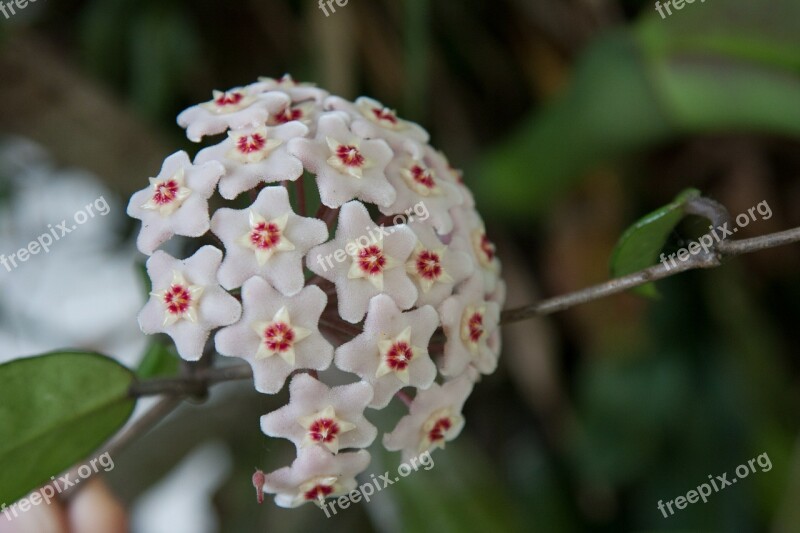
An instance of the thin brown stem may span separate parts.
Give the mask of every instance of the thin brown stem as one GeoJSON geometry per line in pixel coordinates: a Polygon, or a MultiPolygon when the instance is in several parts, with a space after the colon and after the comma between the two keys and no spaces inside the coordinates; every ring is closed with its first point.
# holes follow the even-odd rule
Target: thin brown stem
{"type": "Polygon", "coordinates": [[[402,390],[401,390],[397,392],[395,396],[403,402],[409,409],[413,401],[413,398],[406,392],[402,390]]]}
{"type": "Polygon", "coordinates": [[[786,245],[800,241],[800,227],[789,230],[738,241],[724,240],[717,244],[714,250],[708,254],[691,256],[684,262],[677,263],[673,266],[666,262],[590,287],[574,292],[545,300],[538,303],[504,311],[501,317],[501,324],[509,324],[537,316],[549,314],[567,309],[576,305],[588,302],[627,290],[634,287],[691,270],[718,267],[721,263],[721,257],[740,255],[770,248],[786,245]]]}
{"type": "Polygon", "coordinates": [[[305,193],[304,182],[305,176],[301,176],[295,180],[295,190],[297,198],[297,212],[299,215],[304,217],[307,216],[306,207],[306,198],[305,193]]]}

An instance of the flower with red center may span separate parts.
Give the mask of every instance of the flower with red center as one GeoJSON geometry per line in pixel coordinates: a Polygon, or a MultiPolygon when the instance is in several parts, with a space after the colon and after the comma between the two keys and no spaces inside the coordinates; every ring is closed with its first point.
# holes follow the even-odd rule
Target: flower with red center
{"type": "Polygon", "coordinates": [[[281,91],[271,91],[267,92],[251,86],[232,89],[226,92],[214,91],[212,100],[190,107],[178,115],[178,122],[180,126],[186,128],[187,137],[194,142],[199,142],[203,136],[221,133],[229,129],[238,129],[250,127],[258,127],[264,125],[271,115],[280,111],[290,104],[291,100],[289,95],[281,91]]]}
{"type": "Polygon", "coordinates": [[[382,293],[388,295],[403,309],[408,309],[414,305],[418,295],[418,291],[403,268],[395,268],[406,263],[417,239],[406,225],[395,225],[388,229],[376,226],[364,205],[356,201],[345,204],[340,210],[335,239],[310,250],[306,263],[309,269],[321,277],[333,282],[336,286],[339,314],[348,322],[357,323],[363,318],[372,297],[382,293]]]}
{"type": "Polygon", "coordinates": [[[484,229],[478,229],[473,232],[473,244],[475,248],[477,256],[482,266],[487,267],[491,267],[495,258],[496,252],[495,246],[489,239],[484,229]]]}
{"type": "Polygon", "coordinates": [[[378,342],[380,362],[375,374],[377,379],[390,373],[394,373],[404,384],[409,384],[409,366],[418,353],[428,353],[424,350],[411,344],[411,326],[405,328],[402,332],[392,339],[386,339],[378,342]]]}
{"type": "Polygon", "coordinates": [[[484,317],[486,310],[486,305],[480,305],[476,306],[470,305],[464,311],[462,321],[461,334],[462,338],[468,345],[473,352],[477,350],[478,345],[486,336],[486,332],[484,326],[484,317]]]}
{"type": "Polygon", "coordinates": [[[429,139],[428,133],[419,125],[397,117],[396,113],[376,100],[366,97],[360,97],[353,103],[336,96],[329,96],[324,103],[324,108],[329,110],[346,111],[352,118],[352,128],[354,133],[363,138],[378,138],[386,140],[392,149],[398,152],[408,149],[412,150],[416,156],[421,157],[423,146],[429,139]]]}
{"type": "Polygon", "coordinates": [[[443,357],[440,361],[440,370],[443,375],[450,377],[456,377],[467,371],[472,379],[476,379],[479,375],[493,372],[497,364],[497,354],[488,344],[489,339],[494,335],[498,328],[500,313],[499,305],[495,302],[487,300],[481,274],[477,272],[456,290],[456,294],[446,299],[439,308],[445,335],[448,340],[445,345],[443,357]]]}
{"type": "Polygon", "coordinates": [[[324,447],[316,445],[299,449],[297,459],[288,467],[284,467],[266,475],[263,488],[264,492],[276,494],[275,501],[278,506],[292,508],[311,502],[320,504],[324,498],[344,495],[357,487],[355,476],[366,468],[370,460],[370,454],[364,450],[353,452],[333,454],[324,447]]]}
{"type": "Polygon", "coordinates": [[[233,145],[227,153],[228,158],[243,164],[258,163],[269,157],[275,149],[284,142],[280,139],[271,137],[267,127],[258,127],[260,128],[232,131],[228,132],[228,135],[231,140],[233,145]]]}
{"type": "Polygon", "coordinates": [[[307,369],[321,371],[329,367],[333,357],[333,347],[319,332],[319,321],[327,302],[327,296],[317,285],[308,286],[292,296],[285,296],[259,276],[253,276],[244,283],[241,290],[243,314],[238,322],[217,332],[214,343],[218,352],[224,356],[241,358],[247,361],[253,369],[254,381],[257,391],[267,394],[275,394],[281,390],[288,376],[296,370],[307,369]]]}
{"type": "Polygon", "coordinates": [[[295,365],[295,345],[310,335],[311,331],[304,328],[292,325],[287,308],[284,306],[279,309],[270,322],[262,321],[253,324],[253,329],[261,339],[258,351],[255,356],[256,360],[270,357],[277,354],[291,365],[295,365]]]}
{"type": "Polygon", "coordinates": [[[401,169],[401,174],[405,180],[407,185],[414,191],[424,197],[431,195],[437,195],[442,193],[442,189],[438,185],[434,170],[426,167],[421,163],[417,161],[411,163],[410,167],[401,169]]]}
{"type": "Polygon", "coordinates": [[[211,221],[211,230],[224,243],[226,254],[219,272],[219,283],[227,289],[237,288],[254,275],[263,277],[285,295],[295,294],[303,288],[305,280],[303,275],[302,260],[310,248],[324,242],[328,237],[328,229],[323,221],[308,217],[300,217],[293,212],[286,187],[270,186],[261,190],[255,201],[248,209],[238,210],[223,208],[217,210],[211,221]]]}
{"type": "Polygon", "coordinates": [[[228,138],[218,144],[201,150],[195,158],[195,162],[218,161],[224,164],[226,172],[220,181],[219,189],[222,196],[227,199],[233,200],[239,195],[256,187],[260,184],[297,180],[303,173],[303,165],[298,159],[287,152],[288,140],[307,135],[308,129],[304,124],[295,121],[274,127],[261,126],[253,128],[245,128],[229,131],[228,138]]]}
{"type": "Polygon", "coordinates": [[[371,164],[360,150],[358,142],[353,142],[348,144],[340,143],[328,136],[326,139],[331,155],[327,161],[333,167],[345,174],[361,179],[363,176],[363,170],[369,168],[371,164]]]}
{"type": "Polygon", "coordinates": [[[241,317],[241,306],[237,300],[222,289],[218,284],[216,276],[222,257],[222,252],[211,246],[204,246],[188,259],[181,261],[162,251],[156,251],[147,262],[147,271],[153,286],[152,296],[139,314],[139,324],[144,334],[165,333],[171,336],[181,357],[187,360],[198,360],[202,354],[204,346],[211,330],[234,323],[241,317]]]}
{"type": "Polygon", "coordinates": [[[301,485],[300,489],[303,498],[307,501],[311,501],[318,504],[322,503],[326,497],[330,496],[335,490],[334,486],[337,480],[337,477],[326,477],[309,481],[301,485]]]}
{"type": "Polygon", "coordinates": [[[141,206],[142,209],[154,210],[163,216],[168,216],[175,212],[192,193],[191,189],[185,186],[185,172],[182,166],[174,175],[165,179],[149,178],[152,189],[152,194],[148,201],[141,206]]]}
{"type": "Polygon", "coordinates": [[[447,252],[447,246],[442,246],[434,250],[425,248],[422,243],[417,243],[415,249],[406,265],[407,272],[415,276],[422,290],[423,294],[427,294],[436,283],[443,283],[445,284],[454,283],[454,279],[444,268],[442,264],[442,259],[447,252]]]}
{"type": "Polygon", "coordinates": [[[409,414],[403,417],[391,432],[384,435],[383,442],[385,447],[391,451],[401,450],[404,462],[425,452],[445,447],[445,443],[457,437],[464,425],[464,419],[461,414],[465,402],[472,390],[473,384],[466,376],[444,382],[441,386],[434,383],[426,390],[418,391],[409,408],[409,414]]]}
{"type": "Polygon", "coordinates": [[[302,446],[308,446],[317,444],[322,445],[329,449],[333,453],[337,453],[340,447],[340,439],[343,434],[356,429],[356,425],[337,416],[336,412],[333,406],[329,405],[320,411],[300,418],[296,421],[305,432],[302,446]]]}
{"type": "Polygon", "coordinates": [[[203,292],[203,286],[189,284],[182,273],[178,271],[173,271],[173,279],[171,284],[168,288],[158,291],[152,292],[151,295],[160,299],[163,303],[165,308],[163,326],[168,326],[182,319],[185,319],[191,322],[197,322],[197,307],[203,292]]]}
{"type": "Polygon", "coordinates": [[[452,218],[456,225],[456,230],[453,234],[454,239],[452,248],[467,252],[476,260],[476,264],[483,279],[484,289],[487,294],[494,292],[501,270],[500,261],[496,254],[496,247],[488,238],[484,223],[476,211],[464,208],[452,209],[452,218]],[[458,236],[458,244],[456,245],[456,238],[458,236]],[[464,241],[469,244],[464,247],[464,241]]]}
{"type": "Polygon", "coordinates": [[[304,102],[299,104],[288,106],[284,109],[270,117],[268,125],[273,126],[287,123],[293,121],[299,121],[305,124],[309,124],[316,107],[313,102],[304,102]]]}
{"type": "Polygon", "coordinates": [[[249,210],[249,221],[250,231],[240,237],[239,244],[254,251],[258,265],[263,266],[275,253],[295,250],[295,245],[285,237],[284,233],[289,217],[289,212],[273,220],[268,220],[253,210],[249,210]]]}
{"type": "Polygon", "coordinates": [[[193,165],[185,152],[179,151],[167,158],[164,162],[158,176],[149,179],[150,185],[132,195],[127,210],[128,215],[142,221],[142,228],[137,239],[137,245],[140,251],[148,255],[152,254],[160,245],[175,235],[198,237],[206,233],[209,229],[208,202],[225,170],[219,162],[211,161],[201,165],[193,165]]]}
{"type": "Polygon", "coordinates": [[[212,92],[212,100],[200,105],[206,109],[217,114],[226,114],[238,111],[250,105],[255,101],[255,97],[247,95],[240,89],[233,89],[225,92],[216,90],[212,92]]]}
{"type": "Polygon", "coordinates": [[[392,130],[402,130],[408,127],[406,122],[399,119],[395,111],[389,108],[384,106],[377,101],[369,98],[362,97],[356,100],[355,106],[361,113],[366,118],[384,128],[392,130]]]}
{"type": "Polygon", "coordinates": [[[445,443],[454,438],[463,426],[463,419],[460,415],[452,414],[450,408],[443,408],[433,413],[422,426],[420,443],[418,451],[422,453],[426,451],[431,451],[437,448],[445,449],[445,443]]]}
{"type": "Polygon", "coordinates": [[[374,388],[374,397],[369,406],[378,409],[385,407],[397,391],[404,387],[429,388],[436,377],[436,368],[428,353],[427,348],[434,331],[439,325],[436,311],[429,305],[407,312],[401,312],[391,298],[385,295],[379,295],[371,299],[363,333],[341,346],[335,351],[335,364],[339,369],[357,374],[374,388]]]}
{"type": "Polygon", "coordinates": [[[308,374],[298,374],[292,378],[289,388],[291,401],[287,405],[261,417],[261,428],[266,435],[285,438],[291,440],[299,450],[308,446],[323,445],[333,453],[338,453],[338,449],[366,447],[373,442],[377,434],[377,429],[365,418],[363,413],[373,396],[372,386],[363,382],[358,382],[331,388],[308,374]]]}
{"type": "Polygon", "coordinates": [[[384,253],[383,246],[383,237],[381,236],[375,243],[362,247],[358,247],[355,241],[348,244],[352,245],[345,247],[352,259],[352,263],[348,275],[348,279],[356,279],[363,278],[370,282],[379,292],[383,290],[384,275],[385,271],[396,267],[399,263],[395,260],[384,253]]]}
{"type": "Polygon", "coordinates": [[[446,180],[439,179],[439,173],[426,163],[421,156],[414,156],[412,151],[405,149],[397,154],[387,167],[386,174],[388,180],[397,192],[395,202],[388,206],[380,207],[381,212],[389,217],[399,213],[409,214],[409,222],[418,221],[433,225],[439,234],[444,235],[449,234],[453,229],[453,223],[450,213],[451,209],[461,204],[462,197],[455,184],[446,180]]]}
{"type": "Polygon", "coordinates": [[[337,111],[322,114],[316,122],[315,138],[292,139],[288,145],[288,152],[300,159],[307,170],[316,175],[316,182],[322,203],[329,208],[337,208],[354,199],[358,199],[382,206],[388,206],[394,202],[397,194],[394,187],[389,184],[385,172],[387,164],[392,160],[393,152],[386,142],[379,138],[365,138],[354,134],[350,127],[350,120],[345,113],[337,111]]]}

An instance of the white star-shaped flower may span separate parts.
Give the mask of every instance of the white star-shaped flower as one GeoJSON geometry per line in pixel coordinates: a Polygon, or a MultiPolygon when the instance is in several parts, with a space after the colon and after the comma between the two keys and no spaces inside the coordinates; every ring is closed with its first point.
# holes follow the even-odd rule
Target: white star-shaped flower
{"type": "Polygon", "coordinates": [[[417,290],[403,267],[415,245],[416,237],[406,225],[397,225],[387,228],[377,226],[371,219],[365,205],[355,201],[345,204],[340,210],[335,239],[310,250],[306,259],[308,268],[318,275],[333,282],[336,287],[339,313],[346,320],[353,323],[359,322],[366,312],[370,298],[379,294],[387,294],[404,310],[413,306],[417,298],[417,290]]]}
{"type": "Polygon", "coordinates": [[[418,306],[425,305],[439,306],[447,297],[452,295],[455,285],[469,277],[475,271],[472,257],[466,253],[454,250],[451,241],[449,245],[444,244],[429,225],[423,222],[414,222],[408,225],[417,236],[418,241],[405,266],[408,273],[419,289],[418,306]]]}
{"type": "Polygon", "coordinates": [[[275,503],[281,507],[293,508],[309,502],[320,504],[327,498],[334,498],[348,493],[357,487],[355,476],[366,469],[370,461],[370,454],[364,450],[334,455],[323,446],[313,446],[300,449],[297,458],[290,467],[285,467],[266,475],[263,487],[264,492],[275,494],[275,503]]]}
{"type": "Polygon", "coordinates": [[[297,180],[303,173],[303,165],[300,160],[287,152],[287,142],[291,139],[302,137],[308,133],[308,128],[300,122],[295,121],[274,127],[261,126],[228,131],[228,138],[216,145],[200,150],[195,159],[196,164],[211,161],[218,161],[225,166],[226,172],[220,181],[219,187],[220,193],[225,199],[234,199],[240,194],[253,188],[262,183],[271,183],[297,180]]]}
{"type": "Polygon", "coordinates": [[[444,349],[444,355],[440,362],[440,371],[444,376],[455,377],[467,372],[474,380],[481,374],[490,374],[496,369],[498,351],[487,345],[488,341],[498,328],[500,313],[499,305],[495,302],[486,299],[481,276],[476,273],[460,287],[455,294],[444,301],[439,308],[443,329],[447,339],[444,349]]]}
{"type": "Polygon", "coordinates": [[[318,329],[320,317],[327,304],[327,296],[319,287],[310,285],[291,297],[284,296],[261,277],[251,277],[242,287],[241,293],[243,310],[241,319],[234,325],[224,328],[217,333],[215,339],[217,351],[224,356],[238,357],[247,361],[253,369],[255,386],[258,391],[267,394],[274,394],[281,390],[287,377],[295,370],[308,369],[321,371],[329,367],[333,357],[333,346],[323,338],[318,329]]]}
{"type": "Polygon", "coordinates": [[[289,404],[261,417],[261,426],[264,433],[269,436],[286,438],[292,441],[298,449],[318,445],[324,446],[334,454],[344,448],[365,448],[373,442],[377,434],[377,430],[364,416],[364,411],[374,395],[371,387],[368,383],[358,382],[331,388],[308,374],[303,373],[293,377],[289,385],[290,397],[289,404]]]}
{"type": "Polygon", "coordinates": [[[382,139],[365,139],[354,134],[350,129],[347,114],[340,112],[331,112],[320,115],[315,139],[292,139],[288,145],[288,152],[301,160],[306,169],[315,174],[322,204],[335,209],[354,198],[384,206],[392,204],[396,197],[395,189],[388,182],[384,172],[393,155],[392,151],[382,139]]]}
{"type": "Polygon", "coordinates": [[[150,186],[133,194],[127,208],[128,216],[142,221],[142,226],[137,239],[137,246],[141,252],[150,255],[160,246],[174,235],[198,237],[206,233],[209,227],[208,199],[212,196],[218,182],[225,171],[221,163],[211,162],[200,165],[193,165],[185,151],[179,151],[165,159],[158,177],[150,178],[150,186]]]}
{"type": "Polygon", "coordinates": [[[373,387],[374,397],[369,407],[380,409],[386,406],[397,391],[406,386],[427,389],[436,377],[436,368],[429,356],[427,348],[431,337],[439,324],[437,313],[430,305],[403,314],[390,297],[379,295],[371,299],[363,333],[336,349],[335,365],[342,370],[356,374],[373,387]]]}
{"type": "Polygon", "coordinates": [[[394,430],[383,437],[383,444],[389,451],[402,451],[403,460],[406,461],[426,451],[432,451],[437,448],[444,448],[446,442],[455,439],[464,427],[464,420],[461,414],[465,402],[472,390],[473,384],[466,376],[446,382],[442,385],[433,384],[429,389],[418,392],[410,406],[409,413],[400,420],[394,430]]]}
{"type": "Polygon", "coordinates": [[[228,129],[236,129],[261,126],[267,122],[269,116],[285,108],[290,102],[290,97],[281,91],[263,92],[250,86],[231,89],[227,91],[213,91],[211,100],[188,108],[179,114],[177,121],[180,126],[186,129],[187,137],[194,142],[199,142],[203,136],[221,133],[228,129]]]}
{"type": "Polygon", "coordinates": [[[454,223],[453,239],[452,249],[465,252],[474,258],[477,271],[481,274],[486,292],[493,293],[501,272],[501,264],[496,254],[496,247],[487,234],[484,223],[476,211],[461,207],[450,210],[454,223]]]}
{"type": "Polygon", "coordinates": [[[463,203],[462,196],[455,184],[446,179],[441,178],[427,158],[415,157],[408,151],[398,153],[386,169],[387,179],[397,192],[395,201],[391,205],[379,207],[382,213],[388,215],[411,213],[423,206],[426,221],[435,227],[438,233],[442,235],[449,234],[453,229],[453,222],[450,212],[451,208],[459,206],[463,203]]]}
{"type": "Polygon", "coordinates": [[[197,322],[197,308],[204,289],[204,287],[192,284],[187,281],[182,272],[174,270],[172,282],[169,287],[158,291],[151,292],[151,296],[155,296],[163,302],[165,309],[165,315],[163,326],[169,326],[182,319],[186,319],[192,322],[197,322]]]}
{"type": "Polygon", "coordinates": [[[429,141],[429,134],[417,124],[399,118],[395,112],[376,100],[366,97],[360,97],[353,103],[337,96],[329,96],[323,103],[325,109],[330,109],[343,111],[351,114],[353,131],[364,138],[376,138],[385,139],[392,148],[397,151],[409,149],[416,154],[422,154],[422,146],[429,141]]]}
{"type": "Polygon", "coordinates": [[[211,330],[235,323],[241,317],[241,304],[219,286],[216,279],[219,266],[222,259],[222,252],[211,246],[204,246],[188,259],[179,260],[162,251],[155,252],[147,262],[147,271],[153,286],[151,297],[139,314],[139,324],[144,334],[165,333],[172,338],[181,357],[192,361],[200,358],[211,330]]]}
{"type": "Polygon", "coordinates": [[[284,305],[277,311],[271,321],[264,321],[253,323],[252,329],[263,339],[255,356],[256,360],[263,359],[279,354],[289,365],[295,365],[295,345],[310,335],[311,330],[297,326],[293,326],[287,309],[284,305]]]}
{"type": "Polygon", "coordinates": [[[249,278],[256,275],[265,278],[283,294],[292,295],[301,290],[304,284],[302,259],[308,250],[326,240],[328,236],[327,226],[321,220],[299,216],[293,213],[286,188],[279,186],[262,188],[256,200],[248,209],[240,210],[221,208],[212,216],[211,229],[222,241],[226,250],[226,256],[219,272],[219,279],[222,286],[228,289],[239,287],[249,278]]]}

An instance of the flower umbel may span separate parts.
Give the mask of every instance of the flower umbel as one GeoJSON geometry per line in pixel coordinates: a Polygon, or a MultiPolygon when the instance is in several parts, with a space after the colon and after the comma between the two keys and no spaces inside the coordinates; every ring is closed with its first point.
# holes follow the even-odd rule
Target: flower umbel
{"type": "Polygon", "coordinates": [[[289,380],[289,403],[261,417],[261,427],[266,436],[291,440],[298,453],[291,465],[267,474],[258,469],[251,478],[260,504],[265,493],[274,494],[277,506],[294,507],[344,495],[356,486],[355,476],[366,469],[371,457],[367,451],[379,432],[364,415],[366,408],[381,410],[394,401],[407,405],[409,411],[381,441],[388,450],[401,451],[404,459],[444,447],[464,428],[463,407],[477,380],[495,370],[500,350],[499,312],[507,294],[496,249],[462,176],[439,151],[428,145],[429,133],[384,104],[365,96],[351,102],[287,75],[212,93],[211,99],[183,111],[177,119],[191,141],[200,142],[204,136],[227,133],[222,140],[199,151],[192,161],[185,151],[167,157],[158,175],[130,199],[128,215],[143,221],[136,244],[149,258],[146,269],[153,285],[150,298],[138,317],[144,334],[167,333],[184,359],[212,358],[211,346],[221,355],[243,359],[252,369],[255,390],[265,394],[278,394],[289,380]],[[184,250],[183,261],[158,249],[184,250]]]}

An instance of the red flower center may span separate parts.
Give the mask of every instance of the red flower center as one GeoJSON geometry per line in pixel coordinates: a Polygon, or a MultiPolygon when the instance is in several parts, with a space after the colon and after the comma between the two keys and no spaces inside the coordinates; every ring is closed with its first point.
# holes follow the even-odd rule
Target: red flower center
{"type": "Polygon", "coordinates": [[[188,288],[178,284],[174,284],[168,289],[164,295],[164,302],[169,313],[174,314],[183,314],[188,310],[192,302],[192,298],[188,288]]]}
{"type": "Polygon", "coordinates": [[[302,119],[304,116],[302,109],[298,108],[287,107],[275,116],[274,118],[277,123],[282,124],[292,121],[302,119]]]}
{"type": "Polygon", "coordinates": [[[364,156],[360,152],[357,147],[350,145],[340,145],[336,151],[336,155],[345,166],[352,167],[360,167],[364,164],[365,160],[364,156]]]}
{"type": "Polygon", "coordinates": [[[428,431],[428,438],[432,443],[446,439],[445,438],[445,434],[452,426],[452,420],[448,417],[443,417],[436,421],[432,428],[428,431]]]}
{"type": "Polygon", "coordinates": [[[494,259],[496,252],[496,248],[494,244],[490,241],[487,235],[483,233],[480,238],[480,249],[486,257],[487,261],[491,261],[494,259]]]}
{"type": "Polygon", "coordinates": [[[281,239],[281,230],[277,225],[271,222],[260,222],[250,231],[250,242],[256,247],[263,250],[267,250],[277,246],[281,239]]]}
{"type": "Polygon", "coordinates": [[[222,107],[228,105],[234,105],[239,103],[245,96],[240,92],[236,91],[237,92],[224,93],[220,94],[214,101],[215,105],[222,107]]]}
{"type": "Polygon", "coordinates": [[[237,138],[237,148],[242,154],[247,154],[259,151],[263,149],[266,143],[266,140],[264,136],[258,133],[256,133],[249,135],[243,135],[237,138]]]}
{"type": "Polygon", "coordinates": [[[313,487],[304,493],[304,498],[310,501],[323,499],[328,496],[333,492],[333,487],[326,485],[318,484],[313,487]]]}
{"type": "Polygon", "coordinates": [[[408,343],[402,341],[398,341],[391,346],[386,355],[386,363],[392,370],[399,371],[405,370],[413,357],[413,351],[411,347],[408,343]]]}
{"type": "Polygon", "coordinates": [[[176,197],[180,186],[174,179],[170,179],[155,186],[155,191],[152,198],[155,203],[159,206],[171,203],[176,197]]]}
{"type": "Polygon", "coordinates": [[[484,333],[483,320],[483,315],[479,312],[475,312],[469,317],[467,326],[468,326],[469,336],[470,342],[476,343],[480,341],[484,333]]]}
{"type": "Polygon", "coordinates": [[[295,337],[294,330],[288,325],[282,322],[276,322],[267,326],[264,331],[264,342],[267,348],[273,352],[284,352],[288,350],[292,347],[295,337]]]}
{"type": "Polygon", "coordinates": [[[395,126],[398,122],[396,114],[387,108],[379,109],[381,108],[373,108],[372,112],[377,121],[385,121],[390,123],[395,126]]]}
{"type": "Polygon", "coordinates": [[[309,436],[313,441],[321,443],[328,443],[334,440],[340,432],[340,429],[335,420],[327,418],[321,418],[314,421],[309,428],[309,436]]]}
{"type": "Polygon", "coordinates": [[[413,180],[417,183],[429,189],[432,189],[436,186],[433,174],[430,169],[423,168],[419,165],[414,165],[410,170],[413,180]]]}
{"type": "Polygon", "coordinates": [[[362,271],[370,275],[380,274],[387,263],[386,259],[380,247],[374,245],[373,245],[362,248],[358,253],[357,262],[362,271]]]}
{"type": "Polygon", "coordinates": [[[415,265],[418,273],[422,278],[430,280],[436,280],[441,276],[442,272],[440,257],[435,253],[429,250],[422,250],[417,256],[415,265]]]}

